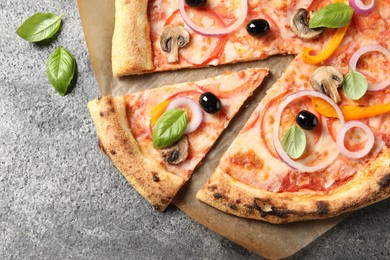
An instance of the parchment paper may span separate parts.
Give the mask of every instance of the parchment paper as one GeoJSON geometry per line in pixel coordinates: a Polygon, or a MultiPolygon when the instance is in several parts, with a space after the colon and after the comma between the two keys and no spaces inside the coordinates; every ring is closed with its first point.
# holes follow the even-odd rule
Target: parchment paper
{"type": "Polygon", "coordinates": [[[229,126],[194,173],[191,179],[180,191],[173,202],[177,206],[193,219],[225,237],[265,258],[282,258],[292,255],[307,245],[339,222],[343,216],[326,220],[309,221],[280,225],[269,224],[261,221],[248,220],[229,215],[200,202],[195,197],[196,193],[217,167],[219,160],[247,120],[259,101],[263,98],[265,92],[281,75],[292,59],[292,56],[277,56],[261,61],[200,69],[188,69],[170,72],[162,72],[136,76],[131,76],[119,79],[112,76],[111,67],[111,39],[113,34],[115,9],[113,0],[78,0],[78,5],[87,45],[92,65],[101,93],[106,94],[120,95],[145,89],[158,87],[164,85],[202,79],[212,76],[216,76],[228,70],[236,71],[252,67],[266,67],[270,69],[271,74],[255,92],[251,98],[247,100],[246,104],[232,121],[229,126]]]}

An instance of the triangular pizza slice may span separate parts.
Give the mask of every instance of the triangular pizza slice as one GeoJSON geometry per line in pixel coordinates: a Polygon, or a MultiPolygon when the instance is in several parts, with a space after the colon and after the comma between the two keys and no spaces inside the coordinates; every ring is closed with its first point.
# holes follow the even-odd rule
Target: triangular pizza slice
{"type": "Polygon", "coordinates": [[[88,107],[96,127],[100,150],[107,154],[122,174],[141,195],[156,208],[162,211],[166,208],[179,190],[190,177],[195,168],[213,145],[233,117],[240,109],[244,102],[261,83],[268,73],[268,69],[248,69],[237,73],[227,72],[220,76],[198,81],[160,87],[118,97],[106,96],[90,101],[88,107]]]}

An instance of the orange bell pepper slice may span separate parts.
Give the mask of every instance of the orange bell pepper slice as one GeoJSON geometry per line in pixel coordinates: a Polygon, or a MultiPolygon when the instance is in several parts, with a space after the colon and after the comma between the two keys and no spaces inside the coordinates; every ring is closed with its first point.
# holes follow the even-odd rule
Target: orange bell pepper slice
{"type": "MultiPolygon", "coordinates": [[[[339,106],[342,112],[346,121],[363,119],[380,115],[390,112],[390,102],[378,105],[370,106],[350,106],[352,105],[344,106],[339,106]]],[[[338,116],[336,112],[332,106],[326,101],[320,98],[313,97],[312,103],[315,110],[322,115],[328,117],[337,118],[338,116]]]]}
{"type": "Polygon", "coordinates": [[[171,101],[169,100],[165,100],[154,107],[151,111],[151,123],[150,121],[151,126],[155,126],[154,125],[158,119],[164,112],[166,108],[171,101]]]}
{"type": "Polygon", "coordinates": [[[319,54],[315,55],[310,55],[310,53],[313,49],[307,47],[303,47],[301,52],[303,61],[306,63],[311,64],[318,64],[327,59],[332,55],[340,44],[343,39],[346,32],[350,24],[349,22],[348,24],[343,27],[337,29],[335,33],[330,41],[327,45],[324,50],[322,50],[319,54]]]}

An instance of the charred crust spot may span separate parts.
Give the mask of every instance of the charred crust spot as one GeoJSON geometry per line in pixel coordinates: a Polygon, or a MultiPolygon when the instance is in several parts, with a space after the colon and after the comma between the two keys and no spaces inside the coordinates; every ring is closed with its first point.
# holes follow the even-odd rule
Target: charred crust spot
{"type": "Polygon", "coordinates": [[[382,178],[379,182],[380,187],[383,189],[388,188],[390,185],[390,174],[388,174],[382,178]]]}
{"type": "Polygon", "coordinates": [[[116,155],[116,151],[114,150],[112,150],[110,151],[111,155],[116,155]]]}
{"type": "Polygon", "coordinates": [[[237,204],[241,203],[241,201],[242,200],[238,199],[236,201],[237,204]]]}
{"type": "Polygon", "coordinates": [[[102,111],[98,114],[102,117],[105,117],[111,115],[109,114],[116,111],[113,111],[113,109],[111,109],[107,111],[102,111]]]}
{"type": "Polygon", "coordinates": [[[158,174],[158,173],[154,171],[152,171],[151,174],[152,174],[152,178],[154,182],[159,182],[160,180],[161,179],[157,176],[158,174]]]}
{"type": "Polygon", "coordinates": [[[251,204],[245,204],[245,208],[246,207],[249,209],[255,209],[255,205],[251,204]]]}
{"type": "Polygon", "coordinates": [[[111,98],[107,98],[106,100],[106,104],[111,106],[112,105],[112,101],[111,98]]]}
{"type": "Polygon", "coordinates": [[[316,202],[317,210],[317,214],[321,216],[327,215],[329,212],[329,204],[325,202],[321,201],[317,201],[319,202],[316,202]]]}
{"type": "Polygon", "coordinates": [[[169,197],[165,197],[167,198],[162,198],[161,201],[162,204],[168,204],[171,200],[171,198],[169,197]]]}
{"type": "Polygon", "coordinates": [[[274,215],[281,218],[285,218],[288,214],[290,212],[286,211],[288,210],[278,209],[274,207],[272,207],[272,211],[268,213],[274,215]]]}
{"type": "Polygon", "coordinates": [[[255,209],[259,211],[262,217],[266,217],[268,215],[274,215],[281,218],[285,218],[288,214],[289,212],[286,210],[277,208],[268,201],[264,201],[258,198],[254,198],[254,202],[253,204],[255,208],[255,209]]]}
{"type": "Polygon", "coordinates": [[[107,154],[107,153],[102,143],[100,138],[98,138],[98,146],[101,151],[106,154],[107,154]]]}
{"type": "Polygon", "coordinates": [[[153,178],[152,176],[154,182],[159,182],[160,180],[160,178],[158,176],[154,175],[153,174],[153,178]]]}
{"type": "Polygon", "coordinates": [[[208,187],[211,191],[215,191],[213,190],[217,189],[217,185],[214,184],[208,187]]]}
{"type": "Polygon", "coordinates": [[[111,113],[115,113],[115,109],[113,107],[109,110],[111,113]]]}
{"type": "Polygon", "coordinates": [[[229,203],[228,205],[230,209],[235,210],[237,210],[237,206],[235,204],[229,203]]]}
{"type": "Polygon", "coordinates": [[[217,192],[218,193],[214,193],[214,195],[213,195],[215,199],[219,199],[223,198],[223,195],[222,194],[217,192]]]}

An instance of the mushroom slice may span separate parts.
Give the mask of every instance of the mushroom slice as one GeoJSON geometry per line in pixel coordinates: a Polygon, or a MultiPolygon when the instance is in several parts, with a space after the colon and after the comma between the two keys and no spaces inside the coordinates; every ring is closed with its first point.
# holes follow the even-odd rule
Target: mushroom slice
{"type": "Polygon", "coordinates": [[[314,90],[318,91],[327,95],[336,103],[340,103],[341,99],[338,92],[338,88],[342,86],[343,82],[343,76],[341,72],[335,68],[331,66],[323,66],[316,69],[313,73],[310,82],[314,90]]]}
{"type": "Polygon", "coordinates": [[[162,33],[160,37],[160,45],[163,51],[169,53],[168,59],[168,63],[174,63],[178,62],[178,54],[179,48],[186,46],[190,39],[190,36],[188,32],[183,26],[177,25],[169,25],[164,28],[162,33]]]}
{"type": "Polygon", "coordinates": [[[320,35],[324,30],[324,28],[309,28],[309,14],[307,10],[303,8],[299,8],[301,9],[296,10],[293,14],[290,21],[290,27],[293,32],[300,38],[305,40],[312,39],[320,35]]]}
{"type": "Polygon", "coordinates": [[[177,142],[172,146],[168,148],[162,149],[160,151],[164,161],[167,164],[175,165],[180,163],[185,160],[188,156],[188,141],[186,136],[184,136],[181,140],[177,142]]]}

